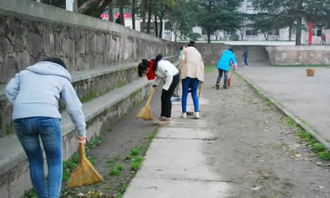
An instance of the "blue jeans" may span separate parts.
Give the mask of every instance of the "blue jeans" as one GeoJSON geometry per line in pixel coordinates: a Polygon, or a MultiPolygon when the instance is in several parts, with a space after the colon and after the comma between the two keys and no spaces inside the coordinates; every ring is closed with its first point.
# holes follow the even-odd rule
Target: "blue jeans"
{"type": "Polygon", "coordinates": [[[187,99],[189,88],[191,89],[191,93],[194,105],[194,110],[195,112],[199,112],[199,100],[197,92],[198,92],[199,80],[196,78],[192,78],[188,77],[182,80],[182,112],[185,113],[187,112],[187,99]]]}
{"type": "Polygon", "coordinates": [[[14,120],[14,125],[18,138],[22,145],[27,155],[29,163],[30,175],[33,186],[36,191],[39,198],[59,198],[60,194],[62,179],[62,140],[60,119],[47,117],[31,117],[14,120]],[[48,176],[45,180],[44,163],[43,154],[40,143],[41,140],[46,156],[48,168],[48,176]]]}

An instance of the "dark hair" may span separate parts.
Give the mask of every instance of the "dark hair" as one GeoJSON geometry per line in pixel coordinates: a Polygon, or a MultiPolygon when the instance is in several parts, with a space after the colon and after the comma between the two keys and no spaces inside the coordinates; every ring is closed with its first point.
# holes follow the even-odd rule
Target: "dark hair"
{"type": "Polygon", "coordinates": [[[59,59],[61,58],[52,57],[51,58],[47,58],[42,60],[43,61],[47,61],[55,63],[60,65],[66,69],[67,69],[67,67],[63,61],[64,60],[59,59]]]}
{"type": "Polygon", "coordinates": [[[228,49],[228,50],[234,53],[234,50],[231,48],[228,49]]]}
{"type": "Polygon", "coordinates": [[[188,45],[189,46],[194,46],[195,45],[195,41],[191,40],[188,45]]]}
{"type": "Polygon", "coordinates": [[[155,72],[158,66],[158,62],[163,58],[163,55],[162,54],[158,54],[155,59],[155,63],[153,67],[153,69],[155,72]]]}
{"type": "Polygon", "coordinates": [[[145,59],[144,60],[143,58],[141,63],[139,63],[138,68],[138,74],[141,78],[143,75],[143,74],[147,69],[149,65],[149,61],[145,59]]]}
{"type": "Polygon", "coordinates": [[[180,49],[181,50],[183,50],[184,46],[185,45],[180,46],[179,50],[180,49]]]}

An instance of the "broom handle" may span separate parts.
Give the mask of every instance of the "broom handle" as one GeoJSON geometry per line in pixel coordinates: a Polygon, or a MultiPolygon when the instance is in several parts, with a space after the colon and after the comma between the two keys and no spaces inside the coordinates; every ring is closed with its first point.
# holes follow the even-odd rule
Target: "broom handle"
{"type": "Polygon", "coordinates": [[[157,89],[153,88],[152,89],[150,92],[150,94],[146,103],[146,107],[148,104],[149,106],[151,102],[154,94],[156,90],[157,89]]]}
{"type": "Polygon", "coordinates": [[[79,157],[80,161],[82,161],[86,159],[87,157],[86,158],[85,148],[84,144],[80,143],[79,144],[79,157]]]}
{"type": "Polygon", "coordinates": [[[200,83],[198,95],[198,98],[200,98],[202,93],[202,87],[203,83],[200,83]]]}

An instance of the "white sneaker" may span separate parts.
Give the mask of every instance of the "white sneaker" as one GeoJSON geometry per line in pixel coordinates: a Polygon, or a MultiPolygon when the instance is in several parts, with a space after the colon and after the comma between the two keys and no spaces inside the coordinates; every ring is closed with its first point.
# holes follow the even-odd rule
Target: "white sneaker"
{"type": "Polygon", "coordinates": [[[195,119],[199,119],[200,117],[200,116],[199,112],[194,112],[194,117],[195,119]]]}
{"type": "Polygon", "coordinates": [[[182,113],[181,118],[182,118],[186,119],[187,117],[187,113],[182,113]]]}

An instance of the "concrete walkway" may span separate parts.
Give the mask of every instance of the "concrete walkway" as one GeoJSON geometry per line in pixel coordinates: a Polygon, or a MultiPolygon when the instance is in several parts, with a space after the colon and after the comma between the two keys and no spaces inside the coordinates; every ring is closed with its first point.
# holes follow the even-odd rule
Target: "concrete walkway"
{"type": "Polygon", "coordinates": [[[252,67],[247,68],[240,68],[239,72],[245,78],[262,91],[269,98],[275,101],[285,111],[289,113],[295,120],[299,122],[318,139],[330,149],[330,103],[330,68],[322,67],[316,68],[316,75],[313,77],[306,77],[306,68],[302,67],[280,67],[264,66],[252,67]]]}
{"type": "MultiPolygon", "coordinates": [[[[168,126],[160,127],[156,137],[152,142],[147,152],[142,166],[129,185],[123,197],[128,198],[235,198],[273,197],[284,198],[291,197],[295,198],[330,197],[330,189],[328,188],[330,177],[328,165],[320,162],[305,144],[301,144],[290,128],[282,123],[283,115],[269,106],[247,86],[245,82],[236,78],[233,82],[233,86],[228,89],[217,90],[213,88],[217,73],[214,69],[214,72],[207,74],[201,101],[201,119],[195,120],[190,118],[184,119],[180,118],[180,103],[173,104],[173,122],[168,126]]],[[[191,104],[187,110],[192,110],[191,104]]]]}
{"type": "MultiPolygon", "coordinates": [[[[205,119],[196,120],[192,119],[185,119],[179,118],[181,110],[181,104],[176,102],[173,105],[173,115],[174,119],[171,125],[161,127],[147,152],[143,166],[131,183],[123,198],[189,198],[199,198],[203,197],[207,194],[209,198],[224,197],[229,188],[228,181],[225,181],[207,162],[207,158],[202,148],[217,139],[208,126],[205,119]]],[[[203,106],[209,102],[205,99],[200,99],[203,106]]],[[[188,108],[193,109],[192,105],[189,101],[188,108]]]]}

